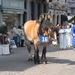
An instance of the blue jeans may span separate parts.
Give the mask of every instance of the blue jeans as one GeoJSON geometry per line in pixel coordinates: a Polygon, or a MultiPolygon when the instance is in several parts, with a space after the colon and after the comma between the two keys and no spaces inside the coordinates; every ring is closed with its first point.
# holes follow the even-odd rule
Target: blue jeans
{"type": "Polygon", "coordinates": [[[21,41],[21,36],[18,35],[17,38],[17,45],[19,48],[21,41]]]}

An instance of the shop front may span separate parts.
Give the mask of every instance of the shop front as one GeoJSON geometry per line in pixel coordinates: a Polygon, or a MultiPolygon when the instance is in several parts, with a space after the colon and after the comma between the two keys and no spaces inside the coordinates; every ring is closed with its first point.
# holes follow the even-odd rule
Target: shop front
{"type": "Polygon", "coordinates": [[[2,17],[3,22],[5,22],[5,23],[8,27],[9,30],[12,29],[13,25],[22,25],[23,23],[23,12],[16,10],[17,11],[11,10],[3,10],[2,17]]]}
{"type": "Polygon", "coordinates": [[[8,27],[9,31],[12,29],[13,25],[22,25],[23,24],[23,20],[24,6],[24,0],[1,0],[1,4],[0,15],[1,16],[0,19],[0,27],[4,22],[8,27]]]}

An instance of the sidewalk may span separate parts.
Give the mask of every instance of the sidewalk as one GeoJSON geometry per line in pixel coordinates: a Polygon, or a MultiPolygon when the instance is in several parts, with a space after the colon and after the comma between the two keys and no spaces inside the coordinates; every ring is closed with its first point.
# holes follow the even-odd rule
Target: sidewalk
{"type": "MultiPolygon", "coordinates": [[[[59,47],[54,48],[49,46],[48,45],[47,52],[47,56],[48,64],[34,64],[34,62],[32,61],[29,62],[27,61],[28,57],[28,53],[26,47],[19,48],[15,49],[12,50],[12,54],[8,55],[4,55],[0,56],[0,75],[75,75],[75,53],[72,49],[72,48],[64,50],[60,50],[59,47]]],[[[40,53],[41,55],[42,48],[40,45],[39,49],[40,47],[40,53]]],[[[33,54],[34,49],[32,52],[33,54]]]]}

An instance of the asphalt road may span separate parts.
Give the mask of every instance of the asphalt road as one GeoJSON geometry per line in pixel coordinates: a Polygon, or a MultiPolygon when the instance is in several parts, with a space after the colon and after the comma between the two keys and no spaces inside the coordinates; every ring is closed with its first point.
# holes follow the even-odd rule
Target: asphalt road
{"type": "MultiPolygon", "coordinates": [[[[50,44],[47,48],[47,56],[48,64],[34,64],[34,63],[33,61],[29,61],[31,62],[27,61],[28,59],[28,54],[27,49],[26,47],[22,47],[14,49],[12,49],[12,53],[9,55],[1,55],[0,58],[0,75],[75,75],[75,52],[71,49],[73,48],[69,48],[64,50],[60,50],[59,46],[55,48],[50,46],[50,44]]],[[[43,46],[39,46],[40,51],[40,55],[41,57],[42,47],[43,46]]],[[[34,53],[33,47],[32,45],[32,54],[34,54],[33,51],[34,53]]]]}

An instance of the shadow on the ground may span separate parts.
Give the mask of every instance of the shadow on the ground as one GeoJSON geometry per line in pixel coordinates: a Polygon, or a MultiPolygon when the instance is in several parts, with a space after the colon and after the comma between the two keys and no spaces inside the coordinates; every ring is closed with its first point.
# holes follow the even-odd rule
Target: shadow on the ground
{"type": "Polygon", "coordinates": [[[75,61],[73,61],[66,59],[60,59],[53,57],[47,57],[49,64],[54,63],[61,64],[74,65],[75,65],[75,61]]]}

